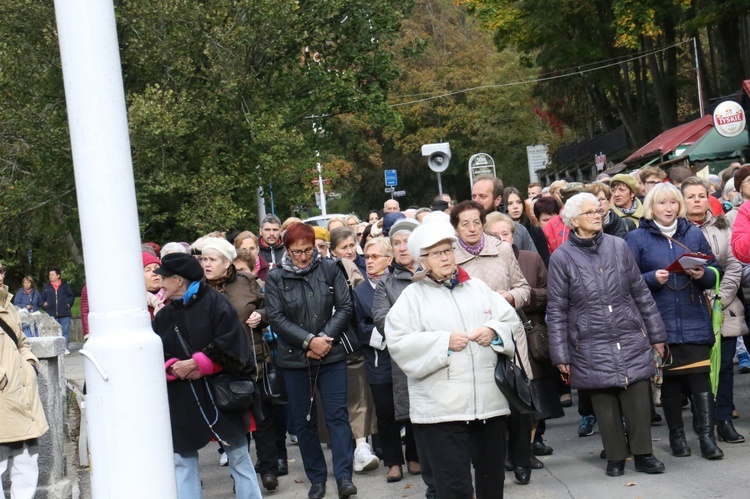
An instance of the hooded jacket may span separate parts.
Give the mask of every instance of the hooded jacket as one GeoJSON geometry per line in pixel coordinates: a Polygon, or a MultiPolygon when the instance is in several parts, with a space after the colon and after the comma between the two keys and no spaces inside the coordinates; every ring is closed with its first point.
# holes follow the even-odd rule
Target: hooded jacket
{"type": "Polygon", "coordinates": [[[733,253],[738,260],[743,263],[750,264],[750,203],[744,202],[737,211],[732,227],[733,231],[731,241],[732,249],[733,253]]]}
{"type": "MultiPolygon", "coordinates": [[[[732,254],[730,245],[732,232],[727,221],[724,216],[715,217],[708,211],[708,219],[700,228],[707,240],[718,262],[724,268],[724,274],[720,282],[719,295],[721,299],[724,313],[724,318],[721,332],[724,337],[734,337],[748,334],[748,329],[745,319],[745,309],[738,295],[740,290],[742,275],[742,265],[732,254]]],[[[714,288],[706,292],[711,298],[714,294],[714,288]]]]}
{"type": "Polygon", "coordinates": [[[18,344],[0,327],[0,423],[0,444],[25,441],[39,437],[48,431],[48,427],[40,397],[36,369],[40,368],[38,360],[33,354],[21,327],[16,307],[12,303],[12,294],[8,292],[8,287],[4,284],[0,289],[0,316],[14,332],[18,340],[18,344]]]}
{"type": "Polygon", "coordinates": [[[637,381],[650,378],[654,372],[651,349],[651,344],[664,342],[666,338],[665,329],[654,300],[640,273],[632,254],[623,240],[600,231],[593,239],[581,239],[572,231],[568,240],[552,254],[549,267],[547,318],[551,357],[554,365],[569,364],[571,388],[596,389],[614,387],[626,387],[637,381]]]}
{"type": "Polygon", "coordinates": [[[405,289],[386,317],[385,332],[392,358],[407,375],[410,403],[410,420],[416,424],[430,424],[453,421],[467,421],[482,420],[510,414],[509,404],[495,383],[494,374],[498,353],[510,356],[514,354],[513,332],[522,328],[514,309],[500,296],[479,279],[471,279],[463,269],[458,268],[458,285],[451,289],[426,278],[405,289]],[[452,330],[470,332],[481,326],[486,326],[493,330],[502,343],[484,347],[472,341],[460,352],[450,352],[448,348],[452,330]]]}
{"type": "MultiPolygon", "coordinates": [[[[715,340],[713,335],[709,310],[703,291],[714,287],[716,277],[712,271],[706,270],[701,278],[693,280],[685,274],[671,273],[665,285],[659,284],[655,277],[656,270],[664,269],[682,255],[688,252],[684,247],[674,243],[664,236],[652,220],[643,219],[638,229],[629,233],[626,240],[646,283],[651,291],[667,331],[667,342],[671,344],[713,344],[715,340]]],[[[676,232],[672,237],[695,252],[700,252],[711,256],[706,265],[715,267],[722,275],[723,271],[716,260],[706,239],[700,229],[682,217],[677,220],[676,232]]]]}

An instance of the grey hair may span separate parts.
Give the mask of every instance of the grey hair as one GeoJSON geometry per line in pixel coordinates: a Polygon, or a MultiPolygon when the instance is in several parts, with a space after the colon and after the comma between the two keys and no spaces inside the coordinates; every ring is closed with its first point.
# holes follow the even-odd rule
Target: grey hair
{"type": "Polygon", "coordinates": [[[267,214],[262,220],[260,225],[262,228],[265,223],[274,224],[281,226],[282,224],[281,220],[275,215],[273,214],[267,214]]]}
{"type": "Polygon", "coordinates": [[[161,252],[162,257],[168,254],[173,253],[190,253],[183,245],[178,242],[168,242],[162,247],[161,252]]]}
{"type": "Polygon", "coordinates": [[[565,225],[572,230],[573,229],[572,220],[581,215],[584,202],[589,201],[593,202],[598,208],[599,204],[597,197],[590,193],[580,193],[573,196],[566,202],[561,214],[562,220],[565,225]]]}

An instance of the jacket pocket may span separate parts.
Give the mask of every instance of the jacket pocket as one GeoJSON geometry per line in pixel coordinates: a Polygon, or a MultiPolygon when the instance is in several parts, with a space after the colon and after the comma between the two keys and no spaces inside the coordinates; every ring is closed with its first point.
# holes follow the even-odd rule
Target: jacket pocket
{"type": "Polygon", "coordinates": [[[7,372],[5,368],[1,367],[0,368],[0,391],[4,391],[7,388],[8,382],[7,372]]]}

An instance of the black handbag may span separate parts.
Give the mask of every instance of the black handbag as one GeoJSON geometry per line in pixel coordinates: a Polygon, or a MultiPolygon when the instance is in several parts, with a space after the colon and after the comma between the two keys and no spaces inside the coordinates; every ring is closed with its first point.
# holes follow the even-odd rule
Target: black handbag
{"type": "Polygon", "coordinates": [[[218,408],[226,412],[246,411],[254,405],[256,394],[256,386],[252,378],[243,374],[232,374],[223,372],[211,376],[209,384],[213,386],[213,390],[214,400],[218,408]]]}
{"type": "MultiPolygon", "coordinates": [[[[528,377],[522,364],[520,356],[516,347],[513,359],[501,353],[498,354],[498,361],[495,370],[495,380],[498,387],[507,400],[511,407],[521,414],[532,414],[536,412],[534,401],[536,399],[534,386],[528,377]]],[[[515,347],[515,339],[513,342],[515,347]]]]}
{"type": "MultiPolygon", "coordinates": [[[[349,323],[346,329],[340,333],[336,341],[342,345],[347,355],[354,353],[360,350],[362,345],[358,335],[359,325],[355,313],[352,313],[349,323]]],[[[349,290],[352,306],[355,301],[353,287],[350,281],[343,265],[340,260],[336,260],[336,265],[344,275],[349,290]]],[[[327,274],[327,282],[332,288],[335,284],[335,277],[327,274]]]]}
{"type": "MultiPolygon", "coordinates": [[[[247,364],[240,374],[231,374],[224,371],[203,379],[213,397],[213,401],[217,407],[223,411],[232,412],[248,410],[258,403],[256,386],[251,375],[248,371],[252,367],[247,364]]],[[[179,330],[176,326],[175,333],[182,347],[187,355],[191,356],[192,350],[187,344],[179,330]]],[[[262,414],[259,410],[256,418],[262,419],[262,414]]]]}
{"type": "Polygon", "coordinates": [[[280,374],[278,372],[274,363],[270,362],[264,362],[264,375],[260,382],[261,396],[266,400],[272,401],[271,403],[280,405],[288,403],[283,381],[280,374]]]}
{"type": "Polygon", "coordinates": [[[518,310],[518,314],[522,321],[525,330],[529,355],[537,362],[543,364],[551,363],[548,339],[548,332],[546,324],[540,323],[533,325],[522,310],[518,310]]]}

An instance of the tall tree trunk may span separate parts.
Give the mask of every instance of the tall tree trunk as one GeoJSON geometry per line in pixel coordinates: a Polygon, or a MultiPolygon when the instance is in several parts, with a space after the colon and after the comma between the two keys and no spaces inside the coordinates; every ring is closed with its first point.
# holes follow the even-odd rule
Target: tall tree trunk
{"type": "MultiPolygon", "coordinates": [[[[71,257],[77,265],[83,265],[84,262],[78,245],[70,231],[66,229],[65,232],[65,241],[68,247],[71,257]]],[[[67,227],[67,225],[63,214],[62,207],[56,203],[53,210],[54,215],[61,227],[67,227]]]]}
{"type": "MultiPolygon", "coordinates": [[[[651,75],[652,85],[654,92],[662,130],[666,130],[671,127],[670,122],[669,98],[664,79],[655,54],[651,54],[646,57],[648,63],[651,75]]],[[[646,38],[645,43],[647,50],[653,50],[653,41],[646,38]]]]}

